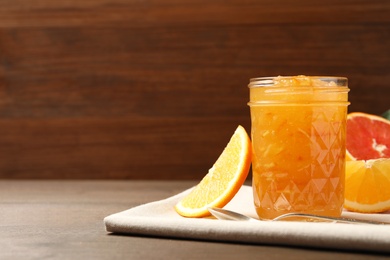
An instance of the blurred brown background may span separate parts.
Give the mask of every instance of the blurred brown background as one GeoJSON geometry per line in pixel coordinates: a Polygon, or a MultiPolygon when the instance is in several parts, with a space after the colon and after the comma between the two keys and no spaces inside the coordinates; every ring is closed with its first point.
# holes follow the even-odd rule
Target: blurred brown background
{"type": "Polygon", "coordinates": [[[247,84],[250,77],[300,74],[345,76],[349,78],[351,106],[349,110],[379,114],[390,108],[390,0],[325,0],[321,1],[299,0],[232,0],[222,1],[188,0],[66,0],[0,0],[0,178],[145,179],[199,179],[206,173],[223,149],[238,124],[250,131],[247,84]]]}

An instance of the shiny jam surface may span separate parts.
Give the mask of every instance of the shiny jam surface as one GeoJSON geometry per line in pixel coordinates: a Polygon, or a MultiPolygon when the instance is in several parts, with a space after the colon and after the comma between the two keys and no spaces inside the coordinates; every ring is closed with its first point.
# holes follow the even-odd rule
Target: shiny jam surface
{"type": "Polygon", "coordinates": [[[347,101],[347,93],[339,92],[327,94],[316,89],[324,87],[306,78],[294,79],[283,83],[284,91],[274,91],[275,87],[260,87],[250,88],[251,101],[272,100],[263,104],[251,105],[253,160],[252,166],[254,199],[256,211],[261,218],[270,219],[285,213],[292,212],[309,213],[330,216],[340,216],[344,199],[345,141],[345,125],[347,108],[345,104],[341,105],[341,101],[347,101]],[[294,95],[301,88],[305,88],[302,94],[294,95]],[[281,105],[278,101],[283,101],[281,105]],[[271,88],[271,92],[267,91],[271,88]]]}

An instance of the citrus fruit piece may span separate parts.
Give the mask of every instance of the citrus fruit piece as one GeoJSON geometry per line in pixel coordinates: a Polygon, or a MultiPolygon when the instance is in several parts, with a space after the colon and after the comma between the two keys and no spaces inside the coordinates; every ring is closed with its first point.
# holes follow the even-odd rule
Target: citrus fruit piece
{"type": "Polygon", "coordinates": [[[247,133],[242,126],[238,126],[227,145],[212,167],[200,182],[194,188],[188,195],[183,198],[176,204],[175,209],[179,214],[185,217],[202,217],[209,216],[208,207],[223,207],[233,198],[243,184],[247,177],[251,162],[251,143],[247,133]]]}
{"type": "Polygon", "coordinates": [[[367,213],[375,213],[390,210],[390,158],[383,158],[379,159],[351,161],[346,162],[345,196],[344,207],[351,211],[367,213]]]}
{"type": "Polygon", "coordinates": [[[348,114],[347,119],[346,142],[346,160],[366,160],[382,158],[390,158],[390,121],[382,117],[374,115],[358,112],[348,114]]]}

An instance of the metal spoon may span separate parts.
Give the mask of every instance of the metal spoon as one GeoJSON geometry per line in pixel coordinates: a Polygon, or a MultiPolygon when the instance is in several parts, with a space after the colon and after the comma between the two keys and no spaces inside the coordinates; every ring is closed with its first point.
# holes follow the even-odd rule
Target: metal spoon
{"type": "MultiPolygon", "coordinates": [[[[366,220],[360,220],[356,219],[344,218],[328,217],[315,215],[311,214],[297,213],[289,213],[278,216],[270,221],[276,221],[288,218],[295,217],[304,218],[309,220],[313,220],[315,219],[325,221],[344,223],[365,224],[390,224],[390,223],[374,221],[366,220]]],[[[229,210],[218,208],[213,207],[208,209],[209,212],[218,219],[225,220],[247,221],[251,221],[253,222],[262,220],[255,219],[245,215],[229,210]]]]}

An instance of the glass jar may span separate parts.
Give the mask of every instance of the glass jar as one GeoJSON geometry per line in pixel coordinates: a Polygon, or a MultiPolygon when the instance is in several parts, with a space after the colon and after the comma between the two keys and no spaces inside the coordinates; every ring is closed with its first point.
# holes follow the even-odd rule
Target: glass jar
{"type": "Polygon", "coordinates": [[[249,86],[250,94],[251,132],[253,156],[252,166],[254,203],[258,216],[264,219],[271,219],[285,213],[293,212],[308,213],[327,216],[340,216],[342,211],[344,199],[345,153],[346,120],[348,101],[348,79],[341,77],[320,77],[306,76],[284,77],[274,77],[254,78],[250,80],[249,86]]]}

